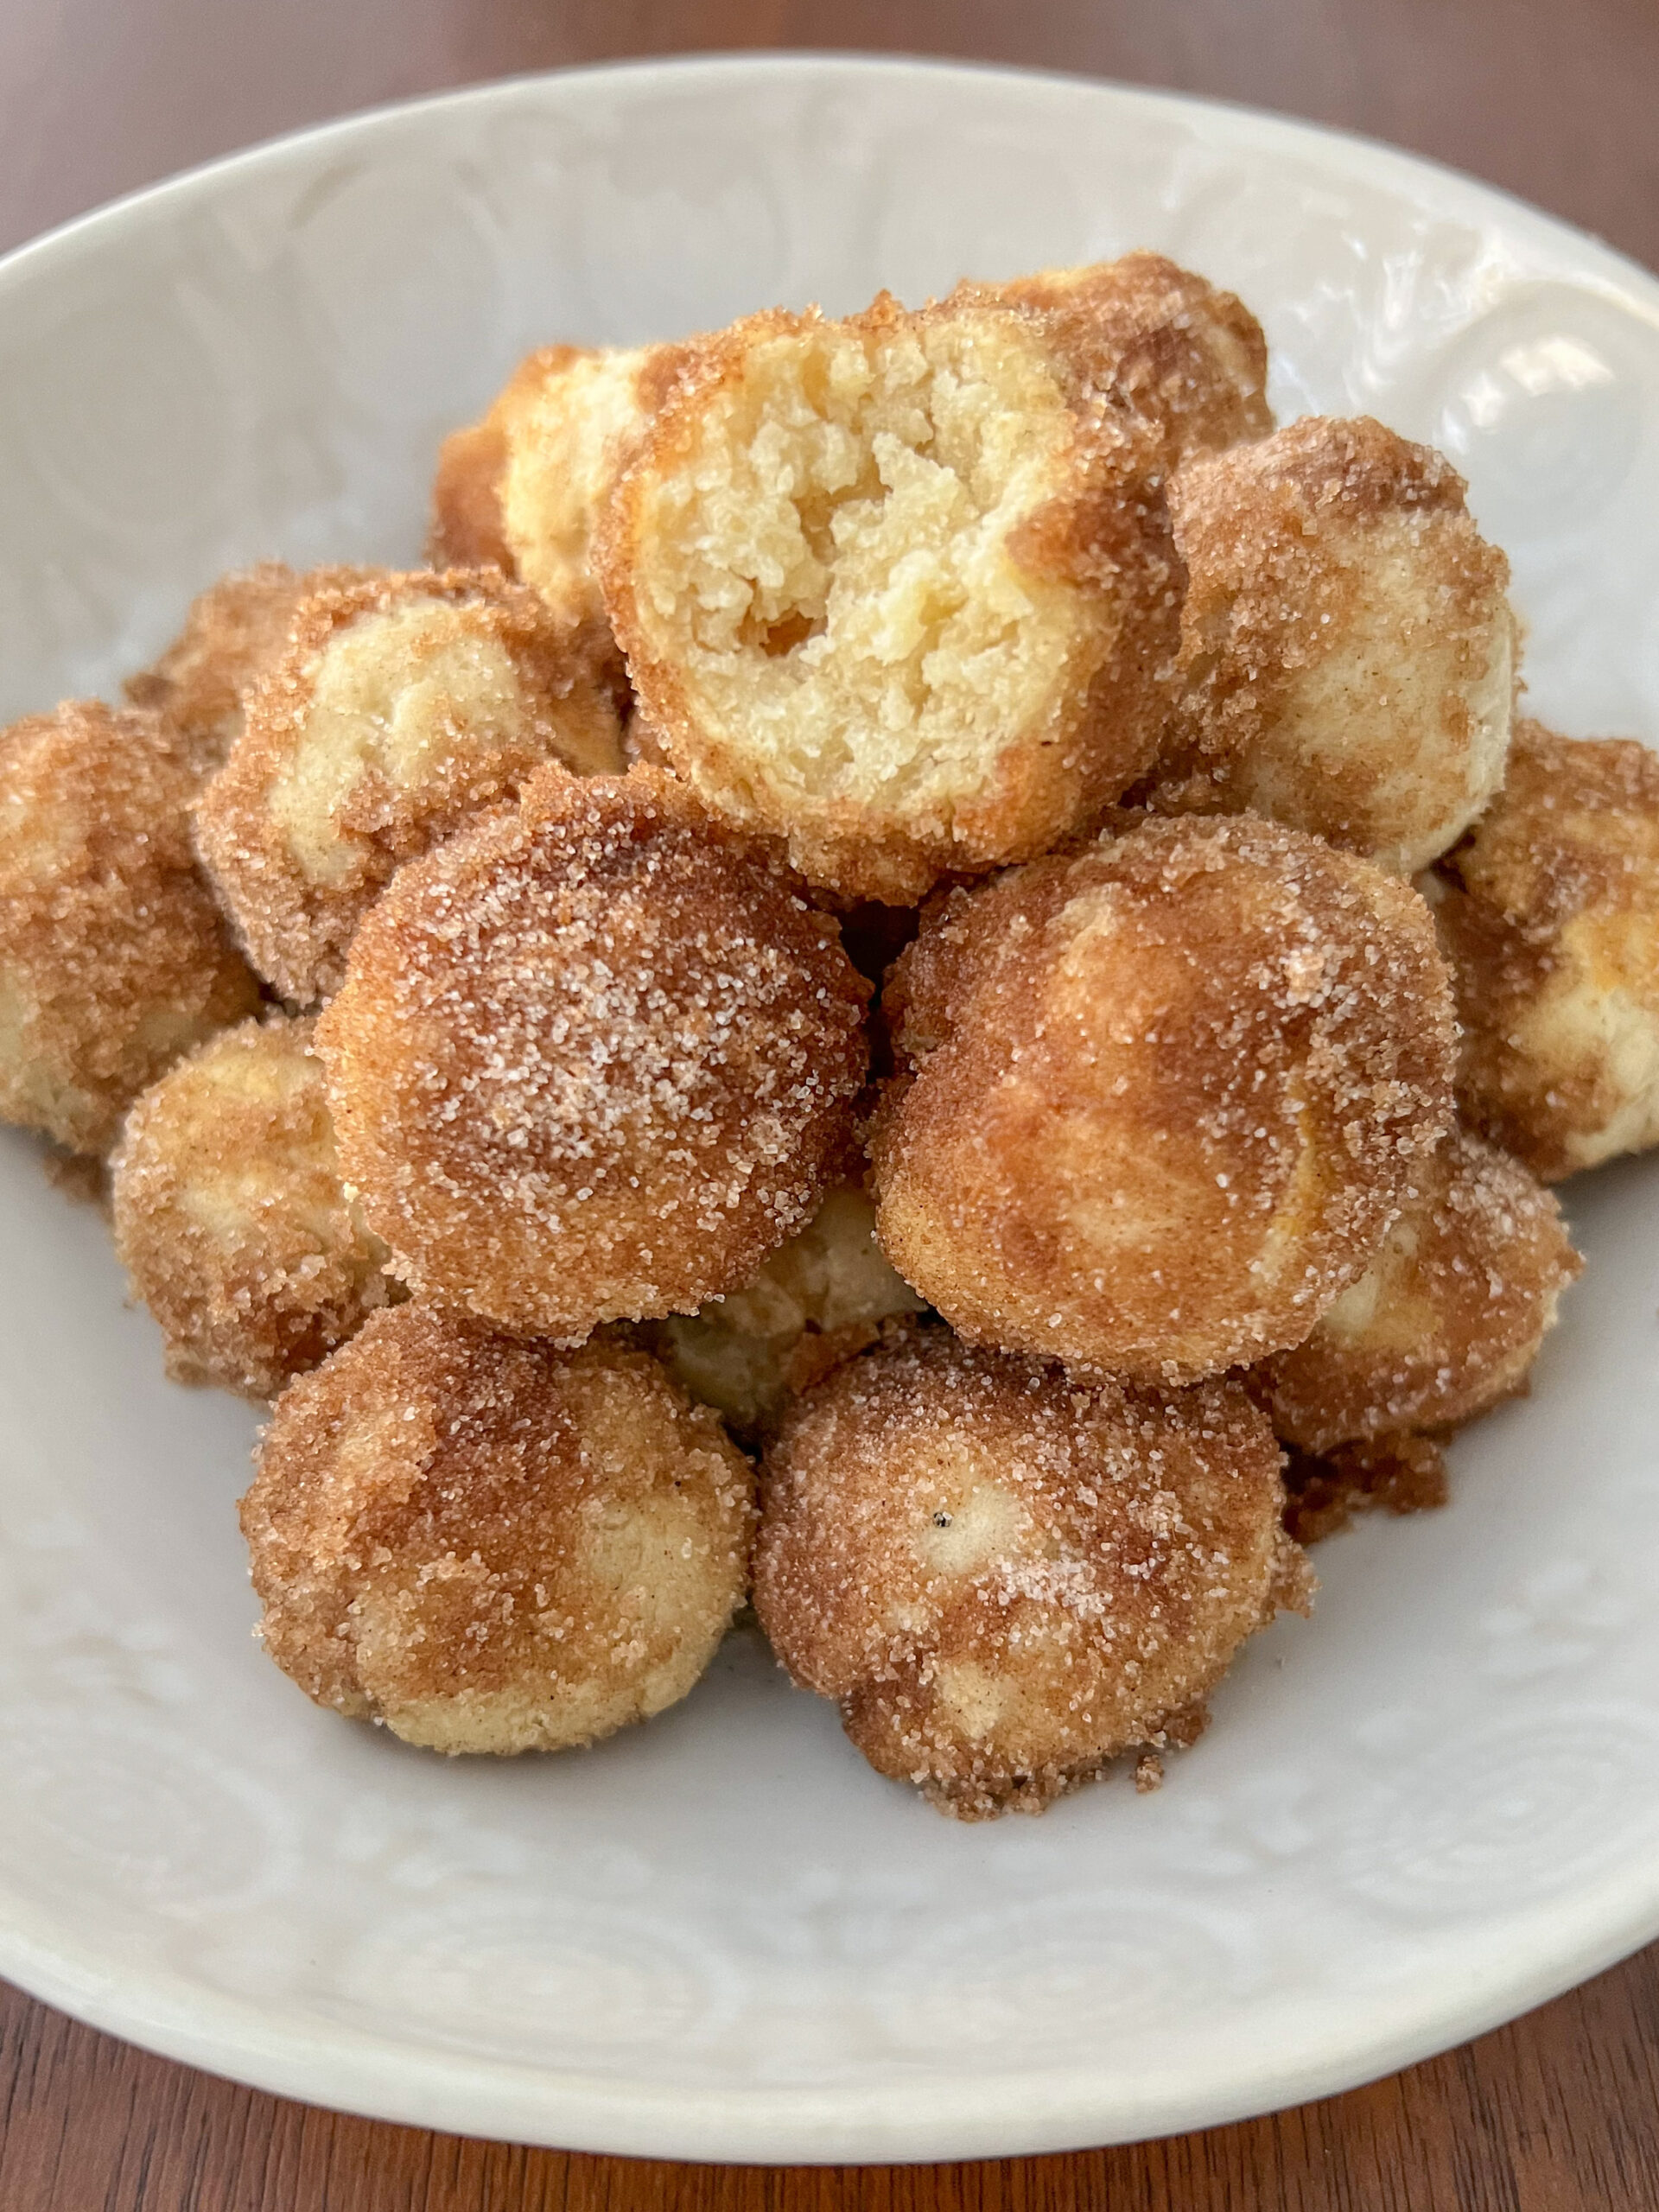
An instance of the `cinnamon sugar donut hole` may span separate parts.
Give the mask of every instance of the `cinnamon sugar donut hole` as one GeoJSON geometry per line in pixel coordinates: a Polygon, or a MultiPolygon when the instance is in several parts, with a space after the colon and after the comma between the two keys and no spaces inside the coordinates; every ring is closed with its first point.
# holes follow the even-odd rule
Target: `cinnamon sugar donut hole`
{"type": "Polygon", "coordinates": [[[575,636],[531,594],[490,569],[435,573],[373,574],[310,589],[296,611],[284,652],[245,697],[243,725],[224,766],[202,792],[195,814],[198,846],[255,965],[283,997],[302,1007],[326,998],[338,985],[353,931],[400,864],[439,842],[483,808],[513,796],[528,774],[552,761],[587,774],[621,766],[620,730],[613,703],[575,636]]]}
{"type": "Polygon", "coordinates": [[[755,1554],[753,1603],[764,1629],[795,1681],[838,1702],[849,1737],[880,1773],[917,1784],[940,1809],[965,1820],[1042,1808],[1130,1747],[1191,1740],[1204,1724],[1203,1704],[1243,1641],[1285,1605],[1306,1611],[1313,1584],[1301,1554],[1283,1534],[1280,1453],[1267,1421],[1236,1382],[1211,1382],[1179,1394],[1069,1380],[1054,1366],[966,1347],[940,1327],[891,1323],[880,1343],[791,1406],[763,1465],[763,1519],[755,1554]]]}
{"type": "Polygon", "coordinates": [[[359,1335],[278,1400],[241,1513],[270,1656],[312,1699],[347,1716],[378,1720],[407,1742],[449,1753],[512,1754],[588,1744],[682,1699],[704,1671],[743,1596],[753,1523],[753,1474],[710,1411],[692,1407],[647,1353],[600,1339],[572,1353],[506,1338],[464,1318],[409,1304],[374,1315],[359,1335]]]}
{"type": "Polygon", "coordinates": [[[128,1106],[176,1057],[258,1005],[259,987],[237,952],[191,852],[188,810],[199,776],[192,746],[153,713],[76,700],[0,731],[0,1119],[41,1130],[68,1150],[98,1155],[109,1148],[128,1106]]]}
{"type": "Polygon", "coordinates": [[[1363,1268],[1449,1123],[1455,1037],[1450,988],[1425,903],[1400,880],[1301,833],[1245,817],[1154,822],[1070,857],[1054,856],[944,902],[894,969],[886,999],[904,1074],[888,1090],[874,1147],[880,1239],[897,1269],[968,1338],[1144,1381],[1184,1382],[1295,1344],[1363,1268]]]}
{"type": "Polygon", "coordinates": [[[1314,1453],[1406,1432],[1446,1429],[1471,1420],[1520,1389],[1556,1314],[1560,1293],[1581,1269],[1556,1202],[1520,1161],[1460,1126],[1414,1173],[1406,1204],[1363,1274],[1325,1310],[1305,1342],[1268,1361],[1260,1377],[1265,1402],[1281,1438],[1314,1453]]]}
{"type": "Polygon", "coordinates": [[[312,1021],[275,1014],[228,1029],[168,1071],[131,1109],[112,1163],[111,1192],[117,1249],[137,1293],[163,1331],[168,1371],[178,1382],[217,1383],[257,1399],[269,1399],[350,1337],[371,1313],[402,1294],[384,1272],[389,1254],[341,1188],[321,1064],[311,1052],[312,1021]]]}
{"type": "Polygon", "coordinates": [[[222,765],[242,728],[244,695],[282,653],[296,610],[306,595],[320,588],[353,585],[370,574],[364,569],[337,566],[301,573],[279,562],[265,562],[221,577],[190,603],[181,633],[149,668],[127,679],[124,688],[132,703],[157,710],[197,753],[204,776],[222,765]]]}
{"type": "Polygon", "coordinates": [[[530,1333],[578,1342],[601,1322],[685,1312],[748,1281],[768,1253],[806,1224],[844,1162],[865,1066],[864,984],[845,957],[834,919],[809,909],[781,863],[713,823],[683,785],[640,769],[625,779],[578,780],[555,771],[531,779],[518,810],[491,816],[401,873],[359,929],[345,983],[317,1026],[345,1173],[416,1291],[530,1333]]]}
{"type": "Polygon", "coordinates": [[[1172,472],[1191,455],[1259,438],[1274,428],[1267,400],[1268,349],[1260,323],[1239,299],[1157,253],[1136,251],[1107,263],[1050,270],[995,285],[971,284],[958,287],[952,298],[993,297],[1038,308],[1057,318],[1069,353],[1090,365],[1093,386],[1113,405],[1152,430],[1158,442],[1162,467],[1172,472]]]}
{"type": "Polygon", "coordinates": [[[1190,461],[1169,487],[1176,540],[1188,571],[1180,639],[1183,735],[1163,771],[1167,804],[1224,811],[1251,810],[1328,838],[1402,874],[1415,872],[1452,845],[1501,789],[1510,733],[1519,640],[1505,595],[1509,564],[1478,532],[1465,506],[1465,482],[1441,456],[1363,417],[1349,421],[1307,417],[1255,443],[1190,461]]]}
{"type": "Polygon", "coordinates": [[[494,564],[535,591],[561,620],[580,626],[605,648],[610,632],[590,559],[593,536],[620,466],[678,377],[685,348],[677,343],[626,348],[551,346],[536,351],[521,362],[480,421],[451,434],[442,447],[434,486],[429,555],[436,566],[494,564]]]}
{"type": "Polygon", "coordinates": [[[1518,727],[1506,791],[1470,836],[1447,857],[1434,891],[1437,918],[1456,980],[1465,1041],[1459,1089],[1465,1114],[1549,1181],[1659,1143],[1659,756],[1631,741],[1566,739],[1530,721],[1518,727]]]}
{"type": "Polygon", "coordinates": [[[1179,577],[1161,494],[1157,441],[1093,391],[1090,363],[1068,348],[1065,320],[990,296],[948,300],[912,315],[886,296],[842,322],[773,310],[701,342],[619,482],[595,538],[594,563],[644,716],[675,772],[733,822],[783,838],[808,880],[840,896],[912,905],[944,871],[978,872],[1036,854],[1090,822],[1152,762],[1166,706],[1163,677],[1177,640],[1179,577]]]}

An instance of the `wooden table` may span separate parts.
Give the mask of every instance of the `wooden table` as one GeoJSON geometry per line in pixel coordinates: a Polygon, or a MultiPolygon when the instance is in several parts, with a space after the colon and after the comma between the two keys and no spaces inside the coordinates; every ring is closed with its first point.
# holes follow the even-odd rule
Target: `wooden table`
{"type": "MultiPolygon", "coordinates": [[[[936,52],[1064,68],[1228,97],[1366,131],[1478,172],[1659,264],[1658,6],[1647,0],[0,0],[0,247],[168,171],[274,132],[372,102],[517,70],[672,50],[782,45],[936,52]]],[[[259,2095],[139,2053],[0,1988],[0,2212],[650,2212],[650,2208],[859,2208],[861,2212],[1062,2212],[1073,2205],[1145,2212],[1653,2212],[1659,2207],[1659,1946],[1514,2026],[1383,2083],[1284,2115],[1147,2146],[991,2164],[910,2169],[751,2170],[652,2164],[491,2145],[352,2120],[259,2095]]]]}

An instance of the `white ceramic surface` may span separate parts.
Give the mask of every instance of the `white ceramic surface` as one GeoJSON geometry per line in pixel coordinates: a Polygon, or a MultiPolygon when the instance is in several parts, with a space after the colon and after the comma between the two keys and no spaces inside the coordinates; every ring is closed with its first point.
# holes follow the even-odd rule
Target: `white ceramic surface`
{"type": "MultiPolygon", "coordinates": [[[[1338,2088],[1454,2042],[1555,1992],[1659,1932],[1659,1160],[1605,1170],[1567,1194],[1589,1265],[1526,1402],[1459,1444],[1452,1509],[1329,1543],[1317,1617],[1259,1638],[1217,1700],[1215,1728],[1150,1799],[1115,1780],[1035,1820],[957,1827],[874,1775],[743,1634],[681,1708],[588,1754],[498,1765],[447,1764],[312,1709],[258,1652],[232,1511],[254,1425],[245,1408],[164,1383],[150,1323],[127,1309],[101,1222],[48,1188],[33,1148],[0,1145],[0,1970],[76,2013],[157,2049],[295,2095],[449,2128],[619,2151],[754,2159],[951,2158],[1080,2145],[1212,2122],[1338,2088]]],[[[1535,709],[1575,733],[1659,730],[1659,285],[1594,244],[1474,184],[1374,147],[1238,111],[1059,79],[847,60],[724,60],[526,80],[329,127],[151,192],[23,251],[0,272],[0,715],[112,685],[166,638],[190,593],[232,562],[413,555],[435,445],[536,341],[663,335],[780,299],[851,308],[882,284],[915,299],[954,280],[1158,246],[1243,292],[1268,327],[1280,412],[1366,410],[1450,448],[1514,563],[1535,709]]]]}

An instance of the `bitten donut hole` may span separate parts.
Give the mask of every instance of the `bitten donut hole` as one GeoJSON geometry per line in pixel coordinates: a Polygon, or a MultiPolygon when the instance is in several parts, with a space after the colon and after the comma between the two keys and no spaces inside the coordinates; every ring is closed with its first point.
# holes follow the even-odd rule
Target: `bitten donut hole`
{"type": "Polygon", "coordinates": [[[810,791],[861,801],[901,797],[945,808],[958,787],[978,788],[986,753],[1047,707],[1066,679],[1074,618],[1065,589],[1015,565],[1009,540],[1053,491],[1055,465],[1071,437],[1065,395],[1014,317],[979,315],[886,333],[824,326],[761,341],[702,410],[695,465],[662,491],[645,585],[652,607],[703,702],[739,744],[765,748],[769,773],[810,791]]]}

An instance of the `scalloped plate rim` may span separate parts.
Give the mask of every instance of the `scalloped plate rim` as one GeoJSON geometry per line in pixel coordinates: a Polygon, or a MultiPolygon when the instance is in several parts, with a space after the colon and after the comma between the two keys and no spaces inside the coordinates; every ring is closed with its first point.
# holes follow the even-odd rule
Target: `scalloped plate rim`
{"type": "Polygon", "coordinates": [[[1224,2095],[1211,2083],[1165,2082],[1113,2103],[1090,2069],[977,2077],[955,2106],[928,2080],[925,2117],[917,2118],[919,2068],[879,2096],[838,2088],[689,2089],[635,2085],[454,2052],[413,2052],[334,2023],[306,2035],[263,2033],[256,2005],[207,1992],[181,1976],[148,1976],[143,2002],[121,1993],[109,1969],[0,1923],[0,1975],[85,2023],[178,2062],[268,2093],[396,2124],[591,2153],[750,2164],[914,2163],[1027,2156],[1155,2139],[1220,2126],[1339,2094],[1445,2052],[1517,2018],[1630,1956],[1659,1934],[1659,1873],[1645,1881],[1607,1881],[1601,1888],[1637,1892],[1618,1906],[1561,1904],[1560,1941],[1533,1954],[1524,1973],[1492,1968],[1439,2011],[1429,2031],[1408,1996],[1397,1999],[1387,2025],[1336,2047],[1317,2021],[1303,2031],[1302,2046],[1241,2065],[1224,2095]]]}

